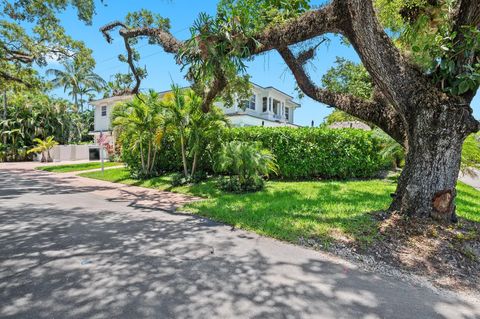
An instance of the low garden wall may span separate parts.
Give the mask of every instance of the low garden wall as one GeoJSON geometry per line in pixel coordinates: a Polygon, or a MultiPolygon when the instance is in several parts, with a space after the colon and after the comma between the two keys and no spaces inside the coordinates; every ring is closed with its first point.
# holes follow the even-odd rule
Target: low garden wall
{"type": "MultiPolygon", "coordinates": [[[[55,162],[64,161],[88,160],[89,160],[89,145],[57,145],[50,150],[50,154],[52,158],[55,162]]],[[[39,158],[36,160],[40,160],[39,158]]]]}

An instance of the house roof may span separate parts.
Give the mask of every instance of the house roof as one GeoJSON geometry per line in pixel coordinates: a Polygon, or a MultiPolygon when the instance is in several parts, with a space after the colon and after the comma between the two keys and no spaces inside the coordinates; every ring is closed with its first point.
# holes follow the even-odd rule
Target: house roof
{"type": "Polygon", "coordinates": [[[327,127],[334,129],[338,129],[349,128],[360,129],[368,131],[372,130],[371,129],[371,127],[364,123],[359,121],[346,121],[342,122],[337,122],[333,123],[327,127]]]}
{"type": "MultiPolygon", "coordinates": [[[[129,95],[116,96],[112,96],[112,97],[95,100],[90,102],[93,106],[111,105],[118,102],[122,102],[133,98],[134,94],[127,94],[129,95]]],[[[302,105],[294,101],[292,96],[272,86],[264,87],[261,86],[253,82],[250,82],[252,85],[258,88],[266,90],[268,89],[272,89],[290,98],[290,102],[298,107],[302,105]]],[[[158,92],[158,94],[164,94],[169,92],[172,90],[166,90],[158,92]]],[[[180,89],[185,89],[189,88],[188,86],[187,87],[183,87],[180,89]]]]}
{"type": "Polygon", "coordinates": [[[97,100],[91,101],[90,104],[97,106],[111,105],[116,103],[125,101],[130,100],[132,99],[134,95],[130,94],[127,95],[115,96],[114,96],[97,100]]]}

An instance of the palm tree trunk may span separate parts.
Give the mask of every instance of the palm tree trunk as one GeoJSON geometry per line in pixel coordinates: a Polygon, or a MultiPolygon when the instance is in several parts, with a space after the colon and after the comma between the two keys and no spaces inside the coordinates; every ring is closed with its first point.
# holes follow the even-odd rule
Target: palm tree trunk
{"type": "Polygon", "coordinates": [[[79,110],[78,105],[78,98],[76,90],[74,90],[73,93],[74,100],[74,104],[76,108],[77,114],[79,110]]]}
{"type": "Polygon", "coordinates": [[[152,172],[153,170],[154,165],[155,165],[156,155],[157,151],[156,153],[155,148],[153,152],[153,157],[151,162],[151,166],[149,168],[149,172],[152,172]]]}
{"type": "Polygon", "coordinates": [[[198,154],[199,152],[197,147],[194,153],[194,156],[192,165],[191,174],[193,176],[196,170],[197,162],[198,158],[198,154]]]}
{"type": "Polygon", "coordinates": [[[151,142],[149,142],[148,145],[147,162],[146,173],[149,174],[150,174],[151,160],[151,142]]]}
{"type": "Polygon", "coordinates": [[[188,176],[188,172],[186,155],[185,146],[184,140],[183,131],[180,132],[180,137],[181,149],[183,166],[184,170],[184,174],[187,179],[188,176]]]}
{"type": "Polygon", "coordinates": [[[143,175],[145,172],[145,164],[143,150],[142,143],[140,143],[140,149],[141,163],[143,175]]]}
{"type": "Polygon", "coordinates": [[[81,91],[80,95],[80,99],[81,113],[83,113],[84,104],[82,103],[84,103],[83,98],[83,94],[81,91]]]}

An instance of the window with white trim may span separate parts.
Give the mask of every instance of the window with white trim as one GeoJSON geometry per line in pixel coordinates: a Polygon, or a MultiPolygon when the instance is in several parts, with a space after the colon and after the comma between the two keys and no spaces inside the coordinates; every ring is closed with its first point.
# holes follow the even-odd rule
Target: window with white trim
{"type": "Polygon", "coordinates": [[[287,107],[285,107],[285,117],[288,121],[289,120],[290,114],[289,113],[290,109],[287,107]]]}
{"type": "Polygon", "coordinates": [[[251,100],[243,100],[241,104],[242,104],[242,108],[246,109],[250,109],[255,110],[256,108],[256,96],[255,94],[249,99],[251,100]]]}
{"type": "Polygon", "coordinates": [[[107,116],[107,106],[101,106],[101,116],[103,117],[107,116]]]}

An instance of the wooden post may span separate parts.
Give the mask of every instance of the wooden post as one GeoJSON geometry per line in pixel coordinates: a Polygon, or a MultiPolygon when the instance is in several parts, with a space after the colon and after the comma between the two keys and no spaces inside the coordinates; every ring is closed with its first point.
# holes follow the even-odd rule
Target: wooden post
{"type": "Polygon", "coordinates": [[[100,150],[100,154],[101,166],[102,176],[104,173],[104,158],[103,153],[104,149],[103,132],[100,132],[100,150]]]}

